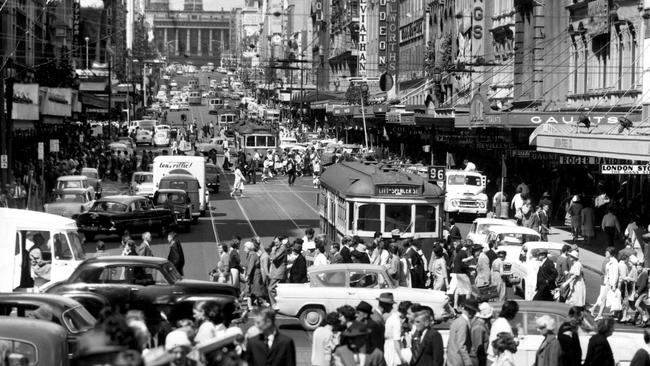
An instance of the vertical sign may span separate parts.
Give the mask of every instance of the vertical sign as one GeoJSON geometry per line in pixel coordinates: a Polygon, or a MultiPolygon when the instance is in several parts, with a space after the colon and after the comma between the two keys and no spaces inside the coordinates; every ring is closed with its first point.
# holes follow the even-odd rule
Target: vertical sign
{"type": "Polygon", "coordinates": [[[379,15],[378,20],[378,66],[380,74],[386,71],[387,43],[386,44],[387,38],[386,39],[387,31],[387,0],[379,0],[379,7],[378,11],[379,15]]]}
{"type": "Polygon", "coordinates": [[[50,152],[59,152],[59,140],[57,139],[50,139],[50,152]]]}
{"type": "Polygon", "coordinates": [[[367,57],[367,23],[368,7],[367,0],[359,0],[359,27],[358,60],[358,75],[363,76],[367,75],[366,69],[367,57]]]}
{"type": "Polygon", "coordinates": [[[73,0],[73,27],[72,48],[77,55],[82,55],[79,45],[80,37],[80,0],[73,0]]]}
{"type": "Polygon", "coordinates": [[[483,41],[485,25],[484,8],[484,0],[474,0],[474,5],[472,11],[471,46],[471,51],[472,59],[475,60],[480,57],[485,57],[484,46],[483,48],[484,40],[483,41]]]}
{"type": "Polygon", "coordinates": [[[394,80],[397,80],[399,56],[399,1],[397,0],[387,0],[387,31],[386,36],[387,40],[386,45],[387,50],[386,53],[386,71],[393,76],[394,80]]]}
{"type": "Polygon", "coordinates": [[[316,0],[315,4],[316,16],[316,21],[319,22],[319,23],[323,21],[323,17],[322,8],[323,4],[322,1],[324,0],[316,0]]]}
{"type": "Polygon", "coordinates": [[[44,160],[44,144],[43,142],[39,142],[38,145],[38,160],[44,160]]]}

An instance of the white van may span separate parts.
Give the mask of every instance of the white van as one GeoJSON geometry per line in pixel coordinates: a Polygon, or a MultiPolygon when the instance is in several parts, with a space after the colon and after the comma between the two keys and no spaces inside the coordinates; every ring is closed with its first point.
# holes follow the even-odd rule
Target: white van
{"type": "Polygon", "coordinates": [[[133,133],[136,129],[143,129],[150,130],[153,134],[156,124],[157,120],[132,120],[129,124],[128,130],[129,134],[133,133]]]}
{"type": "Polygon", "coordinates": [[[447,170],[445,178],[446,180],[446,190],[444,206],[445,212],[463,214],[486,215],[487,211],[488,203],[488,198],[485,192],[487,177],[478,172],[459,170],[447,170]]]}
{"type": "Polygon", "coordinates": [[[206,186],[205,171],[205,159],[201,156],[188,156],[182,155],[174,156],[166,155],[154,158],[153,169],[153,174],[154,192],[159,189],[160,182],[163,177],[170,174],[188,174],[193,176],[199,181],[199,212],[202,217],[207,209],[209,197],[209,193],[206,186]]]}
{"type": "Polygon", "coordinates": [[[81,240],[74,220],[56,215],[32,211],[4,208],[0,208],[0,240],[3,244],[0,248],[3,253],[0,257],[0,292],[11,292],[17,289],[33,287],[29,251],[35,246],[40,246],[44,261],[49,261],[51,266],[50,277],[50,283],[65,280],[85,258],[81,240]]]}

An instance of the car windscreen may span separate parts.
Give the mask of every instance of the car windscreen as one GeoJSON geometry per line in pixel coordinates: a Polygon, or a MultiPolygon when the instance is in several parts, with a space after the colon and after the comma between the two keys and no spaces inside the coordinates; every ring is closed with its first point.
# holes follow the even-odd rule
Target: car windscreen
{"type": "Polygon", "coordinates": [[[209,174],[218,174],[218,168],[217,170],[216,166],[206,166],[206,173],[209,174]]]}
{"type": "Polygon", "coordinates": [[[85,196],[82,194],[57,194],[56,199],[55,197],[55,202],[70,202],[81,203],[85,203],[85,196]]]}
{"type": "Polygon", "coordinates": [[[461,175],[455,174],[457,175],[450,175],[447,180],[447,184],[450,185],[466,185],[481,186],[481,177],[477,176],[467,175],[461,175]]]}
{"type": "Polygon", "coordinates": [[[85,177],[97,179],[98,177],[98,173],[93,171],[82,171],[82,175],[87,176],[85,177]]]}
{"type": "Polygon", "coordinates": [[[530,241],[537,241],[541,238],[539,236],[530,234],[512,233],[502,233],[498,235],[498,240],[499,244],[504,245],[522,245],[530,241]]]}
{"type": "Polygon", "coordinates": [[[137,180],[138,183],[152,183],[153,181],[153,175],[151,174],[143,174],[145,175],[140,175],[137,180]]]}
{"type": "Polygon", "coordinates": [[[76,188],[84,188],[83,181],[79,180],[67,180],[65,181],[59,181],[57,185],[57,189],[76,188]]]}
{"type": "Polygon", "coordinates": [[[91,329],[95,326],[96,320],[83,306],[80,306],[67,310],[62,314],[62,319],[69,330],[73,333],[81,333],[87,331],[91,329]]]}
{"type": "Polygon", "coordinates": [[[67,234],[70,246],[75,258],[78,260],[84,260],[86,257],[82,244],[82,241],[79,235],[76,231],[68,231],[67,234]]]}
{"type": "Polygon", "coordinates": [[[91,209],[90,212],[101,212],[118,213],[127,212],[128,206],[122,203],[116,202],[104,201],[102,202],[96,202],[91,209]]]}

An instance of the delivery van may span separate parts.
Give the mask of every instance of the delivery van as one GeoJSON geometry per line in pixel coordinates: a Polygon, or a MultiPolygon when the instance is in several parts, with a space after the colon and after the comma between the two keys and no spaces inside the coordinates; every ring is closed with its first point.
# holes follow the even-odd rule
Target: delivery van
{"type": "Polygon", "coordinates": [[[34,248],[40,248],[42,255],[41,266],[50,266],[50,283],[65,280],[86,257],[82,247],[82,241],[77,231],[77,226],[75,220],[56,215],[32,211],[4,208],[0,208],[0,240],[3,244],[0,248],[2,252],[0,256],[0,292],[11,292],[15,290],[33,288],[34,284],[31,274],[30,250],[34,248]]]}
{"type": "MultiPolygon", "coordinates": [[[[201,156],[195,156],[175,155],[173,156],[167,155],[154,158],[153,167],[153,172],[154,192],[161,188],[160,183],[162,178],[170,174],[184,174],[193,176],[197,180],[199,185],[198,204],[198,209],[200,216],[204,216],[208,205],[209,193],[206,186],[205,171],[205,159],[201,156]]],[[[164,187],[167,188],[178,188],[176,187],[164,187]]]]}

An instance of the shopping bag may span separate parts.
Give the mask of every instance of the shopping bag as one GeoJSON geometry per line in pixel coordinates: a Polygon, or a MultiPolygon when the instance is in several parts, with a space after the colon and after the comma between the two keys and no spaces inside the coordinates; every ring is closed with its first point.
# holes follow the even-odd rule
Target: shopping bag
{"type": "Polygon", "coordinates": [[[616,289],[615,291],[609,291],[607,297],[606,306],[610,308],[611,311],[618,311],[622,310],[622,302],[620,289],[616,289]]]}

